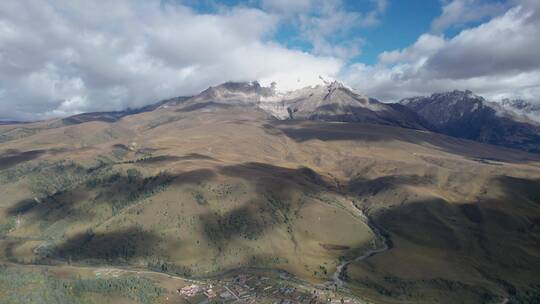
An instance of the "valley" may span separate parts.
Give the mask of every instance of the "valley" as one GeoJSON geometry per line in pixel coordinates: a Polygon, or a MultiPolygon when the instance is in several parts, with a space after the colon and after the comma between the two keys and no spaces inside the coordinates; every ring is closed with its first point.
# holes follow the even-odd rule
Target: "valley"
{"type": "Polygon", "coordinates": [[[93,303],[83,285],[106,302],[137,303],[270,303],[288,300],[292,303],[324,303],[328,298],[341,303],[384,303],[529,303],[540,296],[536,280],[540,266],[540,155],[457,138],[418,128],[404,128],[402,124],[413,116],[398,119],[368,114],[366,121],[334,119],[277,119],[256,105],[237,102],[240,92],[211,93],[212,104],[206,94],[173,102],[111,120],[96,119],[96,115],[78,116],[78,120],[57,120],[0,126],[3,141],[0,152],[0,236],[0,257],[3,271],[21,282],[16,289],[0,289],[0,299],[6,301],[37,280],[79,290],[71,301],[93,303]],[[177,290],[196,284],[196,301],[177,290]],[[231,299],[204,296],[212,287],[231,299]],[[126,294],[123,285],[145,293],[126,294]],[[94,288],[109,283],[114,292],[94,288]],[[233,291],[234,287],[245,292],[245,299],[233,291]],[[101,281],[102,275],[123,281],[101,281]]]}
{"type": "Polygon", "coordinates": [[[0,0],[0,304],[540,304],[540,34],[540,0],[93,0],[0,0]]]}

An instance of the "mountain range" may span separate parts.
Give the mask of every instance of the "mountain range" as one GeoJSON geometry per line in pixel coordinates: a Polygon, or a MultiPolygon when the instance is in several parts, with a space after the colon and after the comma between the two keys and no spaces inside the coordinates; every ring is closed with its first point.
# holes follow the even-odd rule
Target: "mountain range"
{"type": "MultiPolygon", "coordinates": [[[[362,95],[338,82],[334,81],[319,85],[285,93],[276,92],[273,87],[262,87],[258,82],[242,83],[229,82],[209,88],[198,95],[186,99],[181,105],[189,108],[235,106],[250,106],[262,110],[277,119],[282,120],[313,120],[372,123],[422,129],[424,128],[422,119],[404,106],[397,104],[386,104],[362,95]]],[[[168,101],[164,105],[169,105],[168,101]]]]}
{"type": "Polygon", "coordinates": [[[399,102],[404,105],[428,121],[432,126],[430,130],[452,136],[462,138],[534,152],[540,152],[540,125],[536,122],[521,115],[504,106],[509,103],[500,104],[486,101],[483,97],[474,94],[470,91],[455,91],[451,92],[434,94],[428,97],[417,97],[404,99],[399,102]]]}
{"type": "Polygon", "coordinates": [[[80,114],[63,119],[67,123],[78,123],[94,120],[115,121],[125,116],[151,111],[161,107],[176,106],[184,106],[189,109],[235,106],[247,106],[259,109],[278,120],[311,120],[368,123],[396,126],[436,132],[460,138],[534,152],[540,152],[540,124],[533,119],[536,115],[540,115],[540,107],[521,100],[505,100],[501,103],[490,102],[470,91],[455,91],[443,93],[436,93],[430,96],[407,98],[395,103],[384,103],[366,96],[336,81],[332,82],[325,81],[323,84],[285,93],[277,92],[274,87],[263,87],[257,82],[228,82],[208,89],[195,96],[189,97],[178,97],[160,102],[138,109],[113,112],[101,112],[80,114]]]}
{"type": "MultiPolygon", "coordinates": [[[[254,82],[230,82],[209,88],[196,95],[165,100],[143,108],[113,112],[86,113],[64,118],[37,122],[0,125],[0,264],[29,271],[17,278],[19,288],[38,285],[37,274],[57,277],[55,290],[66,290],[66,294],[89,294],[87,302],[111,299],[111,294],[98,294],[99,278],[125,279],[130,273],[160,286],[155,303],[197,303],[205,299],[181,297],[178,284],[207,284],[211,286],[243,286],[243,275],[255,275],[259,290],[244,289],[247,296],[259,303],[284,302],[283,294],[303,292],[306,302],[323,303],[347,298],[348,303],[535,303],[540,300],[540,160],[536,122],[465,90],[407,99],[395,104],[382,103],[335,81],[291,92],[281,92],[254,82]],[[295,289],[283,289],[285,282],[294,283],[295,289]]],[[[128,285],[132,294],[149,289],[128,285]]],[[[141,298],[127,298],[125,303],[138,303],[141,298]]]]}
{"type": "Polygon", "coordinates": [[[526,116],[533,120],[538,121],[540,120],[540,104],[536,103],[532,103],[528,101],[521,99],[503,99],[501,103],[502,106],[510,110],[526,116]]]}

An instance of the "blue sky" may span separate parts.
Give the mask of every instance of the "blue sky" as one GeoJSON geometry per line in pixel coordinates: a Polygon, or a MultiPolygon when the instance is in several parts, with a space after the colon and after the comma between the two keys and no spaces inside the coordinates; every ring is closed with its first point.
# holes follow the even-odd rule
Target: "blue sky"
{"type": "MultiPolygon", "coordinates": [[[[421,34],[430,30],[431,22],[441,13],[443,2],[436,0],[401,0],[387,2],[385,10],[377,16],[378,20],[377,25],[356,28],[338,39],[362,39],[361,47],[362,53],[349,60],[372,64],[376,63],[377,57],[382,52],[406,47],[414,42],[421,34]]],[[[191,7],[200,13],[207,14],[215,13],[224,7],[235,7],[240,6],[253,7],[264,10],[264,6],[260,1],[240,0],[223,0],[219,1],[209,0],[166,0],[162,3],[182,3],[191,7]]],[[[309,42],[299,37],[297,26],[285,21],[271,38],[291,48],[297,48],[307,52],[313,51],[309,42]]],[[[366,13],[376,8],[377,2],[368,0],[348,0],[343,2],[343,8],[348,11],[353,12],[366,13]]],[[[448,34],[455,35],[456,31],[448,30],[448,34]]]]}
{"type": "MultiPolygon", "coordinates": [[[[390,1],[386,0],[385,9],[376,16],[378,21],[375,25],[357,27],[343,35],[336,37],[337,40],[348,40],[361,39],[361,54],[347,59],[353,62],[360,62],[368,64],[376,64],[378,55],[382,52],[405,48],[416,41],[421,34],[429,32],[433,21],[442,14],[443,8],[449,1],[429,0],[408,0],[390,1]]],[[[163,0],[163,4],[180,3],[191,7],[198,12],[204,14],[214,14],[226,7],[230,8],[244,6],[265,10],[265,5],[261,1],[244,0],[163,0]]],[[[298,25],[290,22],[283,22],[271,38],[291,48],[296,48],[310,53],[313,49],[311,44],[300,36],[298,30],[298,25]]],[[[377,0],[345,0],[342,5],[344,10],[364,14],[377,8],[377,0]]],[[[476,26],[489,18],[485,16],[468,22],[463,26],[446,28],[441,33],[448,37],[452,37],[460,33],[463,28],[476,26]]],[[[483,3],[492,4],[501,4],[506,2],[499,0],[488,0],[483,3]]]]}
{"type": "Polygon", "coordinates": [[[394,102],[402,98],[458,89],[469,89],[493,101],[505,98],[522,98],[540,103],[540,23],[540,0],[212,0],[98,0],[92,1],[0,0],[0,120],[30,120],[71,115],[82,112],[115,110],[138,107],[166,98],[196,94],[209,86],[228,81],[260,81],[264,86],[276,81],[278,90],[286,91],[321,83],[320,77],[339,80],[365,94],[385,102],[394,102]]]}
{"type": "MultiPolygon", "coordinates": [[[[411,44],[424,32],[429,31],[432,20],[440,14],[441,10],[441,4],[435,0],[431,1],[419,0],[409,0],[405,1],[396,1],[389,4],[384,12],[379,17],[379,22],[377,25],[356,29],[343,39],[358,38],[363,39],[362,52],[359,56],[352,58],[353,61],[358,61],[369,64],[376,64],[377,56],[384,51],[399,49],[403,48],[411,44]]],[[[299,46],[306,51],[310,51],[312,47],[307,43],[296,43],[296,39],[294,39],[294,29],[287,28],[287,30],[278,32],[276,39],[279,41],[292,46],[299,46]]],[[[346,1],[346,8],[352,11],[366,12],[373,9],[373,3],[369,1],[346,1]]]]}
{"type": "Polygon", "coordinates": [[[431,23],[441,12],[441,3],[435,0],[408,0],[406,1],[395,1],[389,4],[385,12],[380,17],[380,21],[379,25],[362,30],[357,34],[365,37],[366,43],[363,49],[363,54],[355,59],[368,64],[374,64],[379,54],[385,51],[404,48],[415,42],[418,37],[423,33],[429,31],[431,23]]]}

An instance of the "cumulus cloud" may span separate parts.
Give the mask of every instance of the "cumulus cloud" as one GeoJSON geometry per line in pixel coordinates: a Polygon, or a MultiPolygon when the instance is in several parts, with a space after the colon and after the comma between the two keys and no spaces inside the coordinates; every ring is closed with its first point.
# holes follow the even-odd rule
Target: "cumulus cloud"
{"type": "MultiPolygon", "coordinates": [[[[540,96],[540,25],[540,2],[536,0],[508,0],[504,5],[509,8],[477,26],[464,29],[455,36],[448,37],[441,31],[431,29],[406,48],[380,53],[377,64],[348,63],[347,59],[358,55],[364,42],[362,38],[350,33],[362,28],[375,25],[388,4],[386,0],[371,0],[371,9],[365,12],[349,11],[342,1],[302,0],[297,1],[265,0],[248,1],[252,6],[222,6],[210,13],[201,13],[177,2],[142,1],[68,1],[60,3],[44,0],[12,1],[0,1],[0,120],[29,120],[70,115],[81,112],[117,110],[137,107],[170,97],[197,93],[208,86],[226,81],[249,81],[257,79],[266,84],[276,81],[279,89],[290,90],[319,82],[319,75],[345,81],[350,85],[384,101],[395,101],[406,97],[456,89],[470,89],[489,98],[517,97],[535,100],[540,96]],[[313,47],[311,53],[292,49],[273,41],[283,23],[294,26],[296,38],[309,42],[313,47]]],[[[458,12],[467,13],[467,8],[490,4],[479,0],[456,0],[445,2],[441,16],[434,21],[434,29],[463,26],[453,16],[458,12]],[[461,9],[449,9],[458,2],[462,3],[461,9]]],[[[477,21],[496,13],[486,8],[489,13],[463,18],[465,22],[477,21]]]]}
{"type": "Polygon", "coordinates": [[[299,0],[295,1],[285,0],[262,0],[262,7],[267,10],[274,11],[279,11],[280,13],[291,14],[303,13],[308,12],[313,9],[315,4],[313,0],[299,0]]]}
{"type": "Polygon", "coordinates": [[[276,15],[255,8],[235,7],[221,10],[214,14],[198,14],[188,7],[176,4],[161,4],[157,1],[68,1],[61,4],[44,0],[16,1],[0,1],[0,109],[0,119],[40,119],[89,111],[116,110],[144,105],[167,97],[196,93],[209,85],[231,80],[245,81],[256,79],[277,81],[284,90],[306,85],[316,80],[319,74],[335,76],[344,64],[341,60],[288,49],[267,39],[274,33],[279,21],[276,15]]]}
{"type": "Polygon", "coordinates": [[[433,92],[457,89],[470,89],[491,98],[497,99],[505,97],[521,97],[530,99],[540,96],[540,55],[537,51],[540,47],[540,2],[526,0],[519,3],[502,14],[476,27],[464,30],[454,37],[448,38],[441,34],[428,33],[421,35],[417,41],[409,47],[380,54],[378,64],[371,66],[360,64],[355,64],[347,68],[342,77],[350,83],[369,94],[384,100],[393,101],[409,96],[429,94],[433,92]]]}
{"type": "Polygon", "coordinates": [[[471,22],[480,21],[485,18],[499,15],[508,9],[508,2],[498,2],[479,0],[452,0],[450,1],[443,1],[445,2],[442,8],[442,14],[432,22],[432,29],[437,32],[441,32],[451,27],[459,28],[471,22]]]}
{"type": "Polygon", "coordinates": [[[272,12],[278,12],[285,23],[297,29],[298,33],[297,39],[307,42],[312,46],[312,53],[318,55],[332,56],[346,60],[352,58],[361,54],[361,49],[364,44],[364,40],[354,34],[360,29],[375,26],[379,24],[381,15],[386,9],[388,4],[387,0],[370,0],[372,8],[363,12],[348,9],[343,0],[325,1],[327,0],[303,0],[295,1],[273,0],[261,0],[263,9],[272,12]]]}
{"type": "Polygon", "coordinates": [[[524,6],[519,6],[510,10],[506,14],[476,28],[464,31],[454,38],[448,41],[445,46],[433,55],[426,64],[426,69],[439,77],[443,75],[454,78],[469,78],[487,75],[505,74],[515,72],[525,72],[540,68],[540,43],[540,20],[534,15],[538,13],[524,6]]]}

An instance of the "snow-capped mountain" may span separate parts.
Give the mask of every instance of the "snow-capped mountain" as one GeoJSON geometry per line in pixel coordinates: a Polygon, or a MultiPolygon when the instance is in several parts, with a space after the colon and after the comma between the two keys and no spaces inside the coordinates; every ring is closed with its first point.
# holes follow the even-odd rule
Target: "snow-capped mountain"
{"type": "Polygon", "coordinates": [[[470,91],[456,91],[458,90],[452,92],[436,93],[428,97],[419,97],[407,98],[400,101],[400,104],[404,105],[411,109],[429,121],[433,125],[436,127],[444,126],[452,123],[478,111],[482,111],[485,106],[485,99],[480,96],[474,94],[470,91]]]}
{"type": "Polygon", "coordinates": [[[228,82],[215,87],[211,87],[201,93],[187,100],[183,105],[190,106],[197,104],[208,106],[215,105],[253,106],[259,108],[278,119],[313,120],[318,120],[348,122],[359,122],[392,125],[410,128],[425,129],[427,124],[413,112],[400,104],[386,104],[364,95],[336,81],[330,82],[325,81],[318,85],[287,92],[277,92],[274,86],[263,87],[257,82],[228,82]]]}
{"type": "Polygon", "coordinates": [[[532,119],[540,107],[521,101],[504,101],[500,103],[490,102],[470,91],[456,91],[434,94],[430,96],[407,98],[396,104],[380,102],[344,85],[339,82],[322,80],[321,84],[287,92],[279,92],[274,84],[267,87],[261,85],[257,82],[228,82],[209,88],[194,96],[173,98],[139,109],[114,112],[86,113],[66,118],[64,122],[73,124],[89,121],[116,121],[125,116],[159,109],[184,112],[203,111],[217,111],[233,107],[239,110],[230,115],[255,115],[282,120],[314,120],[379,124],[432,131],[456,137],[531,151],[540,152],[540,125],[532,119]]]}
{"type": "Polygon", "coordinates": [[[533,103],[529,101],[521,99],[503,99],[500,104],[505,108],[525,116],[528,118],[537,122],[540,122],[540,103],[533,103]]]}
{"type": "Polygon", "coordinates": [[[403,99],[399,102],[414,111],[426,120],[433,126],[431,130],[452,136],[515,148],[520,148],[532,151],[540,151],[540,128],[536,123],[509,110],[497,103],[490,102],[470,91],[454,91],[443,93],[438,93],[425,97],[416,97],[403,99]]]}

